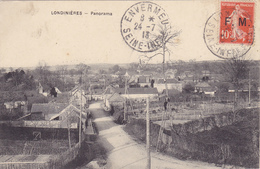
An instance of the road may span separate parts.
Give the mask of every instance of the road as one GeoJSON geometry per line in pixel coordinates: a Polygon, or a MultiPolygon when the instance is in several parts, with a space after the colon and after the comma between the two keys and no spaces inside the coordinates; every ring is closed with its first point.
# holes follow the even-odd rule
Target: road
{"type": "MultiPolygon", "coordinates": [[[[142,169],[146,168],[147,160],[145,145],[138,143],[131,138],[123,129],[124,126],[115,124],[112,119],[109,115],[109,113],[103,111],[99,103],[92,103],[89,108],[92,113],[97,128],[99,132],[98,141],[106,149],[107,153],[107,161],[106,165],[102,167],[98,166],[97,168],[115,169],[142,169]]],[[[220,168],[212,164],[201,162],[188,160],[184,161],[168,156],[162,154],[157,152],[151,152],[151,168],[156,169],[195,169],[193,168],[202,169],[211,169],[220,168]]]]}

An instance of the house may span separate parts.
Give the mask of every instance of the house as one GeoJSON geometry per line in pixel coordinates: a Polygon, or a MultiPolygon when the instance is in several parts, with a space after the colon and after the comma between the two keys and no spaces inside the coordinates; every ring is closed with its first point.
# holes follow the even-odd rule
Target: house
{"type": "Polygon", "coordinates": [[[55,91],[59,94],[63,93],[56,87],[54,87],[55,91]]]}
{"type": "MultiPolygon", "coordinates": [[[[181,92],[175,89],[169,89],[168,92],[168,96],[170,97],[178,94],[181,93],[181,92]]],[[[159,100],[164,100],[166,97],[167,96],[166,89],[162,90],[164,91],[159,95],[159,100]]]]}
{"type": "Polygon", "coordinates": [[[69,128],[67,127],[74,128],[74,129],[78,127],[79,118],[81,113],[81,118],[83,125],[87,118],[87,114],[84,112],[82,112],[72,104],[69,105],[60,103],[61,104],[55,103],[45,103],[43,104],[33,104],[31,113],[28,114],[18,119],[20,120],[24,120],[24,126],[31,127],[37,127],[58,128],[69,128]]]}
{"type": "Polygon", "coordinates": [[[150,86],[151,84],[150,76],[141,76],[137,78],[137,82],[141,87],[150,86]]]}
{"type": "Polygon", "coordinates": [[[216,91],[216,88],[213,87],[206,82],[199,82],[199,83],[195,85],[195,92],[207,94],[206,95],[214,96],[216,91]]]}
{"type": "Polygon", "coordinates": [[[59,97],[53,97],[55,98],[49,97],[48,98],[48,102],[59,103],[67,103],[68,104],[71,98],[70,97],[69,92],[64,92],[62,93],[61,93],[57,96],[59,97]]]}
{"type": "Polygon", "coordinates": [[[194,76],[193,72],[189,71],[183,71],[185,72],[181,73],[180,78],[183,79],[186,77],[193,77],[194,76]]]}
{"type": "MultiPolygon", "coordinates": [[[[43,95],[47,97],[50,93],[50,91],[53,89],[51,87],[45,84],[39,82],[39,84],[37,88],[38,92],[43,95]]],[[[53,87],[55,91],[57,94],[61,94],[62,93],[57,87],[53,87]]]]}
{"type": "Polygon", "coordinates": [[[43,84],[39,82],[39,84],[37,88],[38,92],[43,95],[47,97],[50,92],[51,87],[45,84],[43,84]]]}
{"type": "Polygon", "coordinates": [[[29,113],[17,119],[17,120],[21,120],[36,121],[45,120],[45,118],[42,112],[32,112],[30,113],[29,113]]]}
{"type": "Polygon", "coordinates": [[[37,112],[43,116],[44,118],[44,120],[50,120],[51,118],[52,117],[57,114],[61,112],[61,111],[67,107],[67,104],[65,103],[34,103],[36,104],[32,104],[31,112],[33,113],[37,112]]]}
{"type": "Polygon", "coordinates": [[[67,128],[70,123],[70,125],[71,128],[77,128],[77,125],[80,118],[80,112],[81,114],[81,119],[83,124],[84,124],[86,119],[87,119],[87,114],[84,112],[82,112],[77,108],[73,105],[71,104],[67,106],[67,107],[57,114],[52,116],[50,119],[52,122],[52,120],[56,120],[60,121],[60,127],[63,128],[67,128]]]}
{"type": "Polygon", "coordinates": [[[185,77],[181,80],[186,84],[194,82],[197,82],[198,80],[194,78],[196,77],[185,77]]]}
{"type": "Polygon", "coordinates": [[[78,86],[74,87],[69,93],[70,93],[70,102],[76,104],[74,105],[78,106],[82,105],[83,107],[87,104],[88,100],[88,99],[85,94],[86,93],[85,90],[81,89],[80,86],[78,86]]]}
{"type": "Polygon", "coordinates": [[[26,101],[12,101],[10,102],[5,102],[4,104],[5,108],[11,112],[13,111],[15,112],[22,111],[23,113],[27,113],[28,111],[28,102],[26,101]]]}
{"type": "Polygon", "coordinates": [[[114,94],[107,95],[105,99],[104,97],[104,103],[105,107],[110,107],[110,105],[115,106],[123,106],[124,102],[125,102],[125,98],[121,96],[121,95],[117,93],[112,93],[114,94]]]}
{"type": "Polygon", "coordinates": [[[202,76],[205,77],[203,76],[208,76],[208,78],[211,74],[211,72],[207,70],[202,70],[202,76]]]}
{"type": "Polygon", "coordinates": [[[84,90],[79,87],[81,86],[75,86],[71,91],[70,89],[70,94],[71,96],[79,98],[81,94],[81,91],[83,95],[85,95],[85,91],[84,90]]]}
{"type": "Polygon", "coordinates": [[[103,100],[103,96],[104,90],[102,89],[90,89],[90,91],[85,95],[88,101],[89,100],[103,100]]]}
{"type": "MultiPolygon", "coordinates": [[[[181,92],[175,89],[169,89],[168,91],[168,95],[171,96],[181,93],[181,92]]],[[[162,96],[166,96],[166,90],[164,89],[162,93],[162,96]]]]}
{"type": "Polygon", "coordinates": [[[115,92],[117,93],[124,98],[132,99],[137,100],[143,100],[147,98],[147,97],[155,99],[158,98],[158,92],[157,88],[127,88],[127,90],[124,88],[115,88],[115,92]]]}
{"type": "Polygon", "coordinates": [[[175,78],[175,74],[177,73],[177,69],[172,70],[174,69],[168,69],[165,73],[166,78],[170,79],[175,78]]]}
{"type": "Polygon", "coordinates": [[[109,87],[108,85],[103,93],[103,98],[106,98],[112,94],[115,93],[116,89],[117,88],[119,88],[112,85],[109,85],[109,87]]]}
{"type": "Polygon", "coordinates": [[[165,82],[167,82],[167,88],[169,89],[173,89],[177,90],[181,92],[182,90],[182,82],[181,84],[178,80],[174,79],[166,79],[166,81],[163,80],[165,79],[157,79],[159,80],[155,81],[154,87],[157,88],[159,93],[162,93],[165,88],[166,88],[165,86],[165,82]]]}

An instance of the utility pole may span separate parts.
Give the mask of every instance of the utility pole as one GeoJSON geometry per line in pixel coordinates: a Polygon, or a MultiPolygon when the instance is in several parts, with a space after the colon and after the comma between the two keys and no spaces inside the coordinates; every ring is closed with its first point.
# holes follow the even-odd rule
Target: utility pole
{"type": "Polygon", "coordinates": [[[249,107],[251,107],[251,74],[249,69],[249,98],[248,103],[249,101],[248,105],[249,103],[249,107]]]}
{"type": "Polygon", "coordinates": [[[165,44],[163,41],[163,61],[162,65],[163,73],[164,80],[166,93],[166,97],[168,97],[168,89],[167,82],[165,74],[165,44]]]}
{"type": "Polygon", "coordinates": [[[128,75],[126,71],[125,78],[125,96],[124,109],[124,121],[126,121],[126,110],[127,112],[126,108],[127,110],[127,104],[126,106],[127,102],[127,95],[126,97],[127,91],[127,77],[128,75]]]}
{"type": "Polygon", "coordinates": [[[147,157],[147,169],[151,169],[151,163],[150,148],[150,120],[149,105],[149,97],[147,97],[147,106],[146,121],[146,141],[147,157]]]}
{"type": "Polygon", "coordinates": [[[82,118],[82,71],[81,73],[81,77],[80,92],[80,113],[79,128],[79,147],[81,147],[82,131],[81,133],[82,128],[81,130],[82,126],[81,124],[82,118]]]}

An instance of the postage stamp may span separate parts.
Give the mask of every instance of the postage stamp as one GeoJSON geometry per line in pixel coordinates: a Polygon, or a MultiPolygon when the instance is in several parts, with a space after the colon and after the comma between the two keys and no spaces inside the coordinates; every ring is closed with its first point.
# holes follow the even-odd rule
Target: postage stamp
{"type": "Polygon", "coordinates": [[[238,2],[237,3],[233,2],[221,2],[221,10],[222,14],[220,20],[220,43],[236,43],[251,44],[253,43],[254,25],[254,3],[238,2]]]}
{"type": "Polygon", "coordinates": [[[160,48],[160,42],[157,40],[160,35],[160,29],[164,26],[169,25],[169,20],[168,16],[164,10],[158,5],[154,3],[150,2],[140,2],[133,5],[127,9],[123,16],[121,20],[121,33],[124,40],[131,48],[137,51],[142,52],[152,52],[160,48]]]}
{"type": "Polygon", "coordinates": [[[241,57],[245,55],[251,48],[254,41],[254,8],[255,4],[252,2],[221,2],[221,11],[216,12],[209,17],[205,24],[203,37],[208,49],[215,55],[220,58],[226,59],[230,58],[241,57]]]}

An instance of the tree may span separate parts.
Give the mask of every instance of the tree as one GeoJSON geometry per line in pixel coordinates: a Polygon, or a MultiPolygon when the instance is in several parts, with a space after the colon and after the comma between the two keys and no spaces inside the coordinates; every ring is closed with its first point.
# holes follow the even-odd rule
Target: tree
{"type": "Polygon", "coordinates": [[[107,73],[104,69],[100,69],[99,72],[99,74],[106,74],[107,73]]]}
{"type": "Polygon", "coordinates": [[[137,63],[130,63],[130,70],[136,71],[138,68],[139,64],[137,63]]]}
{"type": "Polygon", "coordinates": [[[113,73],[115,73],[121,70],[121,67],[118,65],[114,65],[111,69],[110,67],[110,72],[113,73]]]}
{"type": "Polygon", "coordinates": [[[234,87],[235,91],[234,104],[235,107],[237,105],[238,95],[238,90],[244,85],[243,82],[246,79],[248,79],[249,73],[249,67],[251,63],[250,61],[245,59],[245,56],[240,56],[242,57],[233,57],[229,59],[226,59],[222,67],[224,73],[227,81],[232,83],[234,87]]]}
{"type": "Polygon", "coordinates": [[[194,86],[190,84],[186,84],[183,89],[184,93],[190,93],[194,92],[195,88],[194,86]]]}
{"type": "Polygon", "coordinates": [[[1,74],[5,73],[6,69],[2,68],[0,70],[0,74],[1,74]]]}
{"type": "MultiPolygon", "coordinates": [[[[156,40],[155,40],[158,44],[159,45],[158,48],[162,51],[160,51],[156,53],[152,56],[149,57],[147,56],[144,57],[148,58],[148,61],[154,57],[158,55],[161,55],[162,57],[162,71],[164,78],[165,79],[166,79],[165,72],[165,60],[166,54],[167,52],[170,58],[170,52],[171,52],[168,47],[169,44],[173,45],[177,44],[176,37],[179,36],[179,35],[181,31],[176,31],[171,29],[173,28],[169,25],[165,24],[164,26],[159,25],[159,33],[158,35],[154,35],[156,40]]],[[[166,95],[168,96],[168,90],[167,83],[165,80],[166,95]]]]}
{"type": "Polygon", "coordinates": [[[221,83],[217,83],[216,85],[218,89],[218,92],[222,93],[227,92],[228,92],[229,87],[229,83],[225,82],[219,82],[221,83]]]}
{"type": "Polygon", "coordinates": [[[34,79],[33,81],[33,76],[29,75],[28,75],[23,71],[25,70],[16,69],[15,71],[9,72],[4,74],[3,78],[7,84],[8,86],[5,87],[5,84],[2,84],[3,90],[13,90],[13,88],[14,86],[16,90],[27,89],[33,89],[35,88],[34,79]]]}
{"type": "Polygon", "coordinates": [[[76,67],[78,71],[78,72],[81,76],[79,80],[79,82],[80,84],[85,81],[85,76],[89,71],[91,68],[91,67],[85,64],[81,63],[77,65],[76,66],[76,67]]]}
{"type": "Polygon", "coordinates": [[[64,91],[65,88],[65,84],[66,80],[65,76],[67,73],[67,66],[63,65],[61,65],[56,68],[57,72],[57,74],[60,78],[62,82],[62,88],[64,91]]]}
{"type": "Polygon", "coordinates": [[[39,78],[39,81],[42,81],[44,83],[48,83],[49,79],[51,72],[50,74],[49,68],[46,62],[42,61],[38,63],[38,65],[35,70],[36,73],[39,78]]]}
{"type": "Polygon", "coordinates": [[[91,68],[91,67],[85,64],[81,63],[79,64],[77,64],[76,67],[79,73],[79,74],[84,73],[88,73],[88,72],[91,68]]]}

